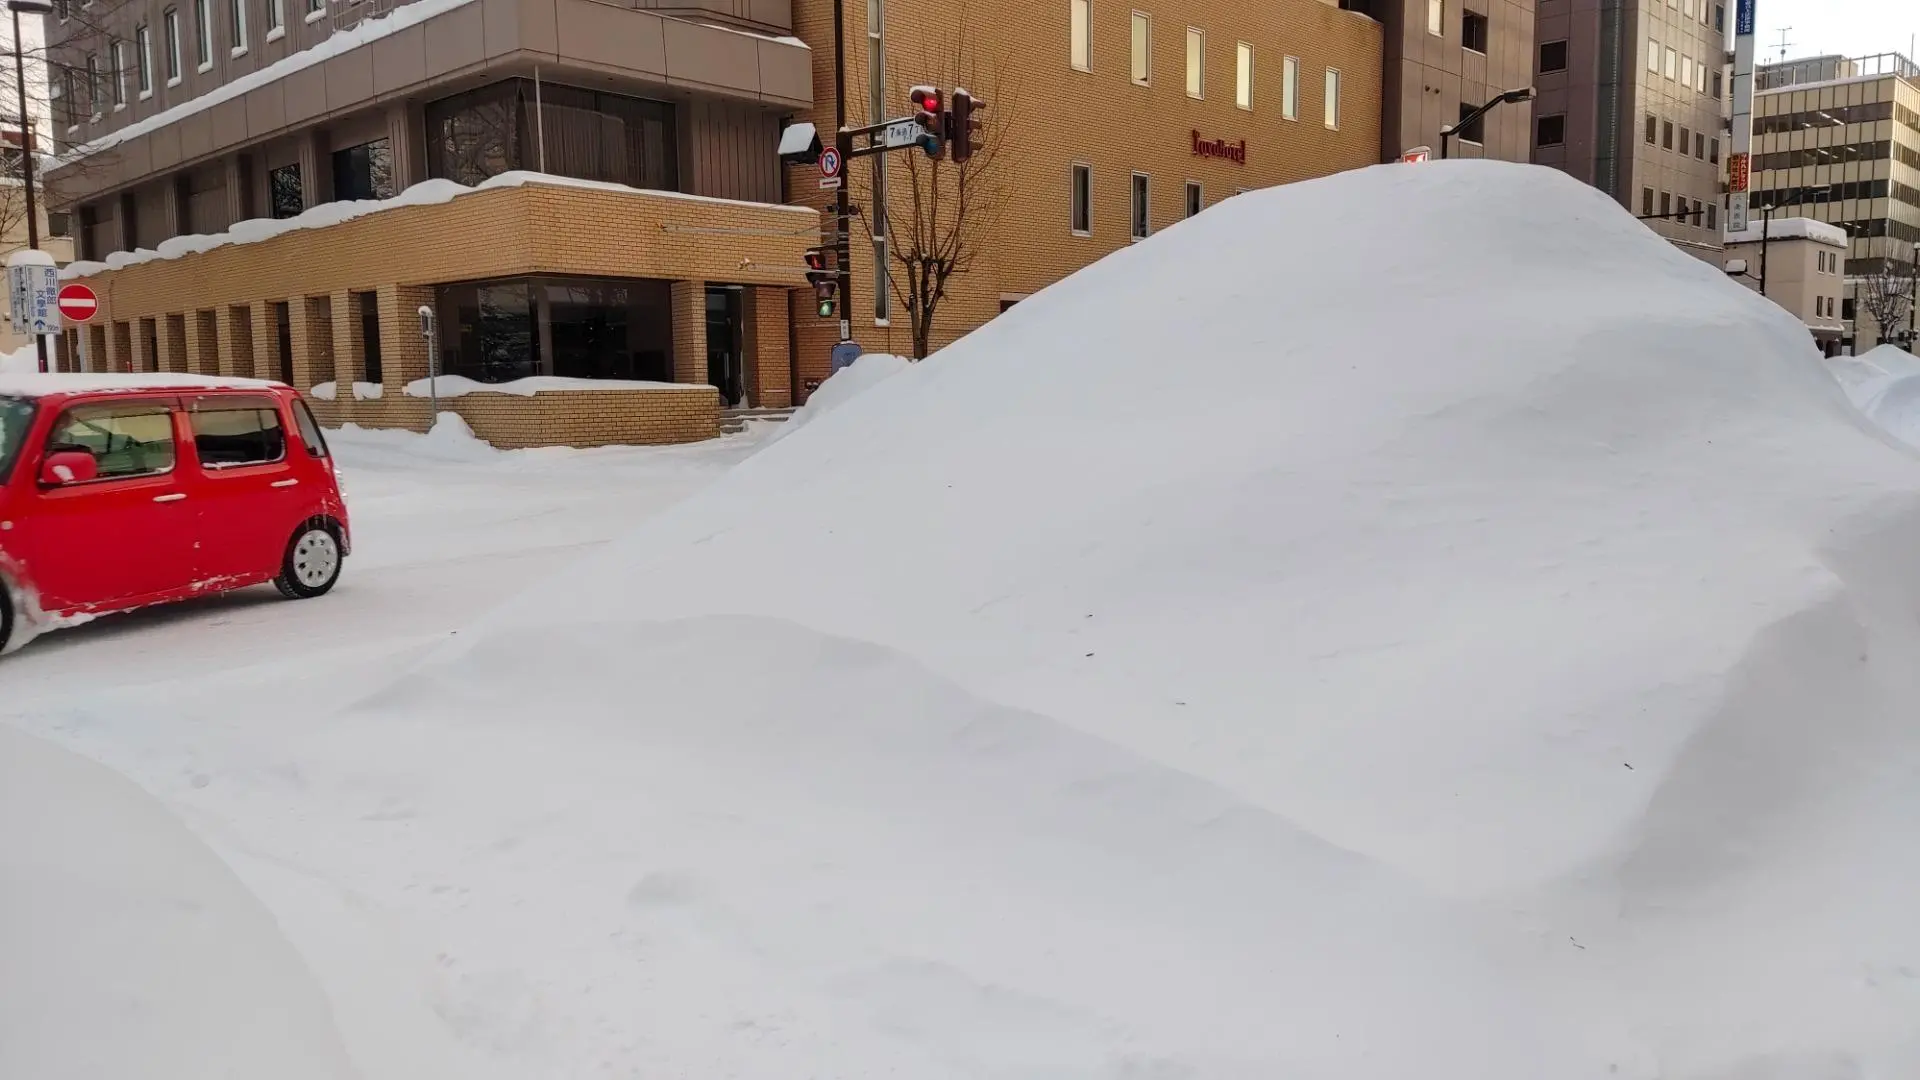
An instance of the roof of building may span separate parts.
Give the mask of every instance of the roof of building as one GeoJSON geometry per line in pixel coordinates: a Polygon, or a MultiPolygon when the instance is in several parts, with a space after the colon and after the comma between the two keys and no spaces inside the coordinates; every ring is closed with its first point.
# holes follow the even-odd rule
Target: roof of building
{"type": "Polygon", "coordinates": [[[284,385],[272,381],[234,377],[219,377],[178,373],[25,373],[0,375],[0,397],[36,398],[75,393],[172,391],[190,391],[216,389],[267,389],[284,385]]]}
{"type": "Polygon", "coordinates": [[[1770,223],[1753,223],[1746,231],[1726,233],[1725,244],[1759,243],[1763,241],[1811,240],[1837,247],[1847,247],[1849,240],[1847,232],[1838,226],[1805,217],[1774,218],[1770,223]]]}

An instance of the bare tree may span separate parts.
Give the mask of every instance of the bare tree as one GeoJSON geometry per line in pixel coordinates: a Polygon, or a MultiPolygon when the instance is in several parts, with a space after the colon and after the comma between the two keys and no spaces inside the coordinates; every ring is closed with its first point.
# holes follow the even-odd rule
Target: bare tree
{"type": "Polygon", "coordinates": [[[1881,341],[1890,340],[1897,336],[1909,316],[1920,281],[1912,265],[1903,265],[1886,258],[1874,271],[1856,278],[1856,301],[1875,321],[1881,341]]]}
{"type": "Polygon", "coordinates": [[[869,211],[861,216],[871,239],[878,232],[886,237],[888,291],[909,316],[914,359],[928,355],[940,310],[952,280],[973,270],[1011,192],[1002,155],[1010,123],[1007,108],[1014,93],[998,61],[983,61],[970,50],[964,9],[955,39],[929,50],[918,69],[911,69],[913,83],[938,86],[945,93],[961,87],[990,108],[980,112],[982,128],[975,139],[973,155],[965,162],[929,158],[913,150],[890,154],[886,178],[877,196],[874,188],[881,169],[868,170],[866,201],[869,211]]]}

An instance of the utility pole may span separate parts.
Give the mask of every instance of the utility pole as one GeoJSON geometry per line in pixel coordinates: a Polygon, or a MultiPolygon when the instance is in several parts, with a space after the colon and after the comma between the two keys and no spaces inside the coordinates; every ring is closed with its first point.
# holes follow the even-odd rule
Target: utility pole
{"type": "MultiPolygon", "coordinates": [[[[835,240],[839,328],[839,342],[845,343],[851,340],[850,207],[847,178],[844,174],[836,193],[836,235],[835,240]]],[[[835,88],[836,101],[835,142],[844,170],[853,157],[852,137],[847,127],[845,68],[844,0],[834,0],[833,10],[835,88]]]]}
{"type": "MultiPolygon", "coordinates": [[[[21,123],[23,175],[29,249],[38,250],[40,241],[37,219],[38,212],[35,185],[34,161],[37,150],[33,120],[27,96],[21,38],[20,10],[44,15],[53,9],[49,0],[9,0],[8,6],[11,14],[16,81],[21,123]]],[[[46,374],[49,369],[46,335],[32,334],[35,341],[39,373],[46,374]]]]}
{"type": "Polygon", "coordinates": [[[1763,297],[1767,297],[1767,279],[1768,257],[1770,242],[1770,222],[1774,207],[1770,203],[1762,207],[1763,219],[1763,230],[1759,279],[1759,294],[1763,297]]]}

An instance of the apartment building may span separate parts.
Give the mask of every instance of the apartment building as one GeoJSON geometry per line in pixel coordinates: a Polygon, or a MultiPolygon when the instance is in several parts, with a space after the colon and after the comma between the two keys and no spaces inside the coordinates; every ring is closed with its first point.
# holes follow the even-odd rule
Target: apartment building
{"type": "MultiPolygon", "coordinates": [[[[1503,93],[1533,85],[1536,0],[1349,0],[1349,7],[1377,14],[1383,25],[1385,45],[1382,128],[1384,161],[1397,160],[1407,151],[1424,145],[1439,153],[1442,126],[1457,125],[1472,111],[1503,93]]],[[[1534,129],[1532,104],[1501,105],[1461,130],[1448,151],[1454,156],[1528,162],[1534,129]]]]}
{"type": "Polygon", "coordinates": [[[1856,276],[1882,269],[1889,259],[1903,268],[1912,260],[1914,244],[1920,243],[1920,66],[1899,53],[1856,58],[1824,56],[1761,67],[1756,74],[1752,183],[1754,208],[1771,207],[1776,215],[1803,216],[1836,225],[1849,234],[1848,273],[1856,276]]]}
{"type": "Polygon", "coordinates": [[[1807,218],[1778,218],[1754,222],[1743,232],[1725,234],[1729,271],[1732,277],[1799,317],[1822,352],[1829,356],[1840,355],[1847,332],[1845,263],[1849,236],[1842,228],[1807,218]]]}
{"type": "Polygon", "coordinates": [[[1605,192],[1677,246],[1718,265],[1723,254],[1721,230],[1730,108],[1728,65],[1728,2],[1717,0],[1540,0],[1536,25],[1534,162],[1559,169],[1605,192]]]}
{"type": "MultiPolygon", "coordinates": [[[[472,392],[447,404],[496,444],[670,441],[713,434],[725,406],[786,406],[827,376],[839,325],[816,315],[801,256],[822,241],[832,197],[812,165],[782,165],[777,150],[785,126],[808,121],[829,132],[836,118],[832,0],[138,0],[68,3],[49,22],[56,58],[69,70],[56,102],[62,156],[50,183],[75,220],[88,279],[103,296],[101,320],[68,335],[65,362],[99,367],[269,374],[300,386],[327,420],[423,427],[429,355],[415,309],[434,312],[440,369],[491,385],[538,375],[570,381],[530,396],[472,392]]],[[[989,153],[976,160],[972,191],[991,194],[967,225],[967,267],[949,282],[926,337],[937,348],[1075,270],[1237,193],[1375,163],[1381,158],[1382,23],[1330,0],[976,0],[960,9],[918,0],[845,0],[846,115],[856,125],[906,114],[912,85],[966,86],[987,103],[989,153]]],[[[856,206],[851,336],[867,349],[909,353],[916,345],[903,261],[917,190],[952,183],[955,166],[897,154],[851,163],[846,181],[856,206]]]]}

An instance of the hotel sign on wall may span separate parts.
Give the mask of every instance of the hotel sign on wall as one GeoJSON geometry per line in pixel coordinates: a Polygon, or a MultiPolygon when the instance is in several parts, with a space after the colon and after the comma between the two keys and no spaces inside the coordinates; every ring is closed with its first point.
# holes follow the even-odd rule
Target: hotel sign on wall
{"type": "Polygon", "coordinates": [[[1206,140],[1198,130],[1192,130],[1191,135],[1191,154],[1196,157],[1226,160],[1242,166],[1246,163],[1247,145],[1244,139],[1232,143],[1222,139],[1206,140]]]}

